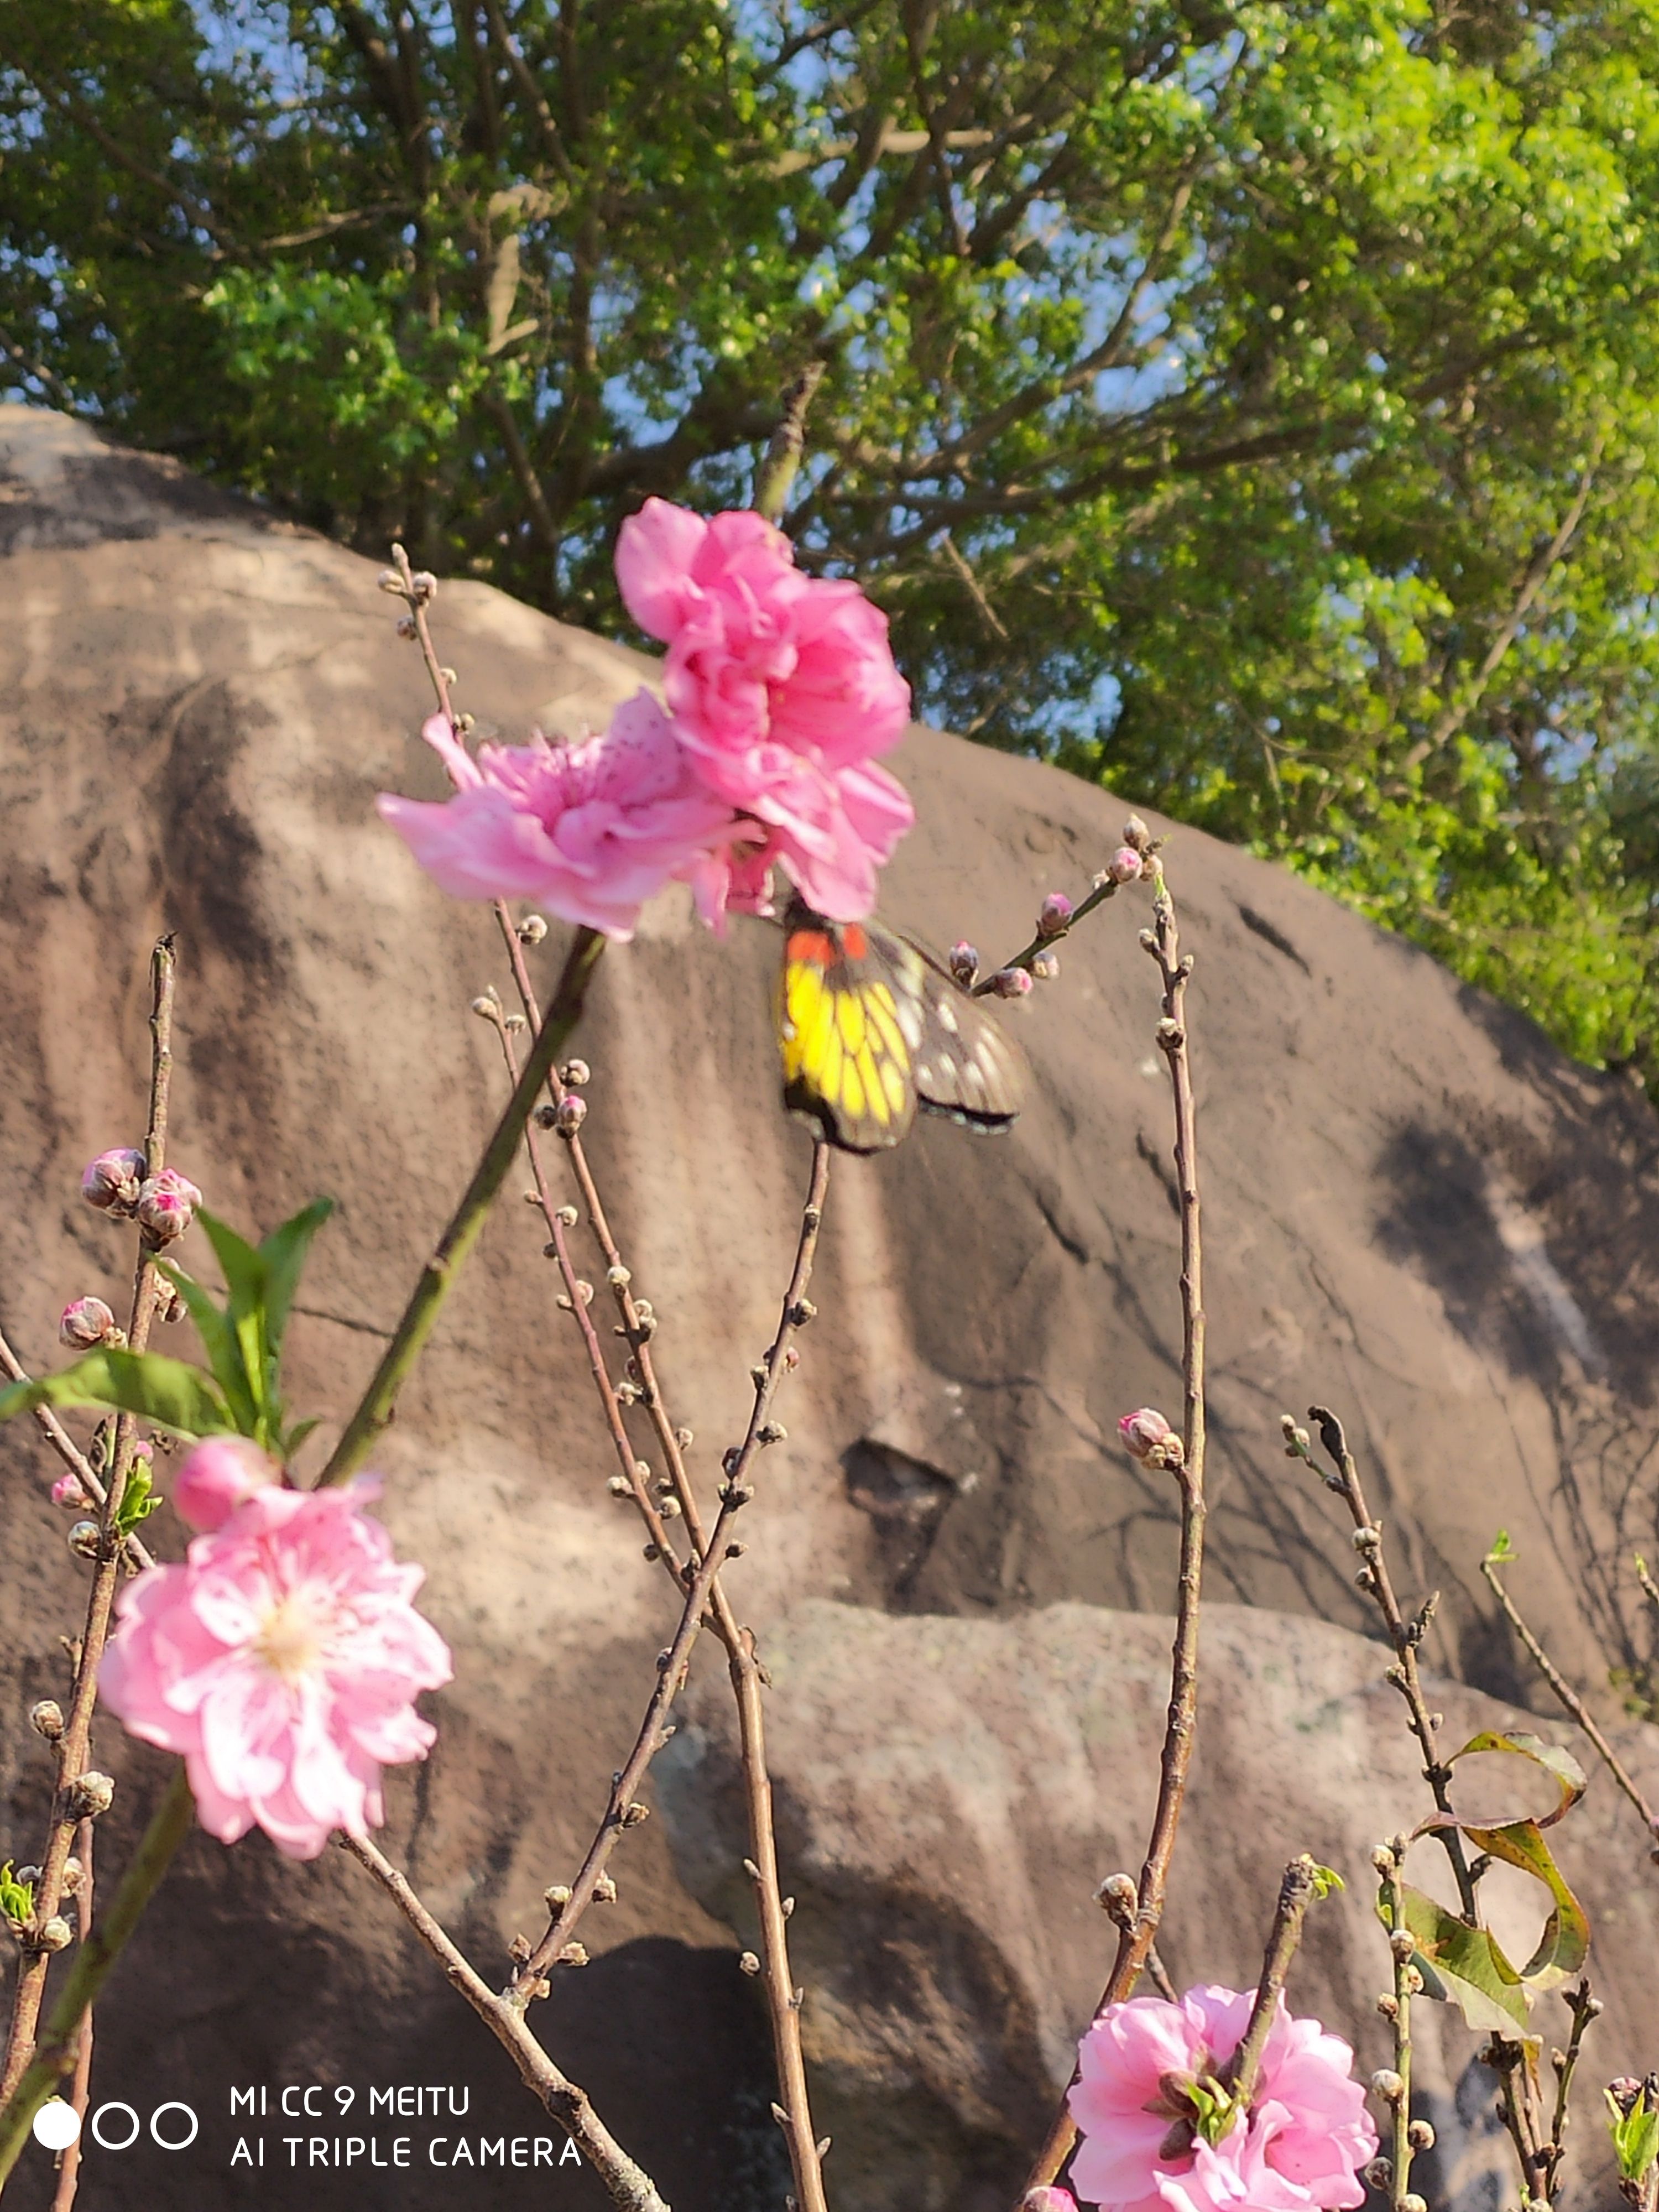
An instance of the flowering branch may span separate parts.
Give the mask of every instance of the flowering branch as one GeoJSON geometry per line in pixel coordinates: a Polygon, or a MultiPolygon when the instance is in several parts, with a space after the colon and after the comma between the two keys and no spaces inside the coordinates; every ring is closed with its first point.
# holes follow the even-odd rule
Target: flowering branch
{"type": "Polygon", "coordinates": [[[81,1946],[30,2061],[0,2109],[0,2190],[10,2174],[38,2111],[74,2063],[77,2033],[191,1825],[195,1808],[182,1762],[179,1764],[106,1913],[81,1946]]]}
{"type": "MultiPolygon", "coordinates": [[[[80,1449],[49,1406],[32,1407],[34,1420],[52,1446],[76,1477],[87,1498],[100,1509],[106,1504],[105,1484],[88,1457],[80,1449]]],[[[0,1333],[0,1367],[13,1383],[28,1383],[33,1378],[6,1340],[0,1333]]],[[[134,1566],[142,1570],[154,1564],[151,1555],[135,1533],[126,1535],[123,1547],[134,1566]]]]}
{"type": "Polygon", "coordinates": [[[415,1892],[404,1875],[390,1863],[371,1842],[341,1833],[340,1844],[373,1875],[394,1901],[451,1982],[512,2057],[524,2081],[551,2116],[562,2124],[597,2172],[620,2212],[668,2212],[668,2208],[650,2177],[619,2146],[594,2112],[586,2093],[562,2073],[528,2029],[518,2008],[490,1990],[415,1892]]]}
{"type": "MultiPolygon", "coordinates": [[[[1151,852],[1147,869],[1154,888],[1154,927],[1141,933],[1141,945],[1158,963],[1163,988],[1163,1011],[1155,1036],[1170,1072],[1175,1120],[1175,1160],[1181,1209],[1183,1408],[1183,1433],[1164,1447],[1164,1462],[1176,1475],[1181,1492],[1182,1532],[1176,1631],[1171,1660],[1171,1692],[1161,1759],[1158,1795],[1133,1917],[1121,1925],[1116,1958],[1097,2011],[1129,1996],[1147,1960],[1163,1915],[1168,1876],[1194,1748],[1198,1690],[1198,1638],[1205,1527],[1205,1319],[1202,1304],[1202,1252],[1194,1105],[1185,1000],[1194,961],[1181,953],[1176,912],[1159,860],[1151,852]]],[[[1026,2191],[1054,2184],[1075,2144],[1078,2132],[1068,2106],[1063,2103],[1025,2182],[1026,2191]]]]}
{"type": "MultiPolygon", "coordinates": [[[[18,1974],[3,2069],[0,2070],[0,2098],[11,2099],[31,2060],[51,1955],[70,1940],[70,1931],[59,1916],[65,1871],[78,1820],[107,1808],[107,1778],[87,1776],[98,1677],[122,1565],[124,1540],[118,1519],[136,1442],[133,1418],[124,1412],[117,1419],[83,1631],[77,1650],[68,1719],[58,1716],[54,1735],[58,1771],[49,1829],[35,1890],[31,1930],[18,1974]]],[[[151,1069],[145,1155],[146,1178],[159,1178],[165,1166],[172,1062],[171,1032],[176,975],[173,939],[164,936],[154,948],[151,963],[151,1069]]],[[[127,1337],[134,1352],[143,1352],[165,1285],[155,1267],[156,1239],[146,1230],[141,1235],[127,1337]]]]}
{"type": "MultiPolygon", "coordinates": [[[[1651,1840],[1659,1838],[1659,1819],[1582,1699],[1550,1659],[1543,1646],[1524,1620],[1497,1575],[1497,1564],[1513,1556],[1507,1546],[1488,1555],[1481,1561],[1481,1570],[1506,1617],[1562,1705],[1594,1746],[1620,1789],[1639,1813],[1651,1840]]],[[[1652,1855],[1659,1860],[1659,1848],[1652,1855]]]]}
{"type": "Polygon", "coordinates": [[[339,1483],[362,1467],[392,1414],[398,1394],[417,1359],[517,1152],[522,1131],[544,1079],[580,1017],[586,986],[606,940],[598,933],[584,927],[576,932],[555,995],[517,1083],[457,1209],[423,1270],[380,1364],[331,1455],[319,1483],[339,1483]]]}

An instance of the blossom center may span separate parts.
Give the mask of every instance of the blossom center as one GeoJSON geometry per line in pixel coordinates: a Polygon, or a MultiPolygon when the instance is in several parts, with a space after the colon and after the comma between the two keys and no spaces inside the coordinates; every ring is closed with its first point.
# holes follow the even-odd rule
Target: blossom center
{"type": "Polygon", "coordinates": [[[264,1665],[291,1686],[316,1669],[330,1641],[335,1624],[331,1608],[319,1602],[316,1594],[302,1589],[285,1592],[266,1615],[253,1641],[253,1649],[264,1665]]]}

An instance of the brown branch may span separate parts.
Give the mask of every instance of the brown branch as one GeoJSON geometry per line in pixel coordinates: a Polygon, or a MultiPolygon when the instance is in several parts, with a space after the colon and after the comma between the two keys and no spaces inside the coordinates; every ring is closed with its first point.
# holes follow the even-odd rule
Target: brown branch
{"type": "Polygon", "coordinates": [[[1587,1978],[1565,1996],[1572,2014],[1572,2027],[1566,2051],[1553,2052],[1553,2064],[1558,2084],[1548,2142],[1545,2148],[1547,2163],[1540,2170],[1540,2195],[1547,2201],[1554,2200],[1565,2154],[1571,2088],[1586,2030],[1604,2008],[1601,2001],[1594,1996],[1587,1978]]]}
{"type": "MultiPolygon", "coordinates": [[[[88,1817],[77,1825],[75,1851],[82,1869],[76,1896],[78,1940],[83,1947],[92,1933],[94,1913],[94,1821],[88,1817]]],[[[94,2040],[94,2014],[90,2005],[82,2016],[76,2052],[76,2063],[70,2100],[75,2112],[84,2124],[89,2103],[89,2085],[94,2040]]],[[[76,2193],[82,2141],[79,2133],[61,2154],[58,2185],[51,2212],[71,2212],[76,2193]]]]}
{"type": "Polygon", "coordinates": [[[340,1846],[368,1869],[393,1900],[449,1980],[512,2057],[523,2081],[588,2159],[620,2212],[668,2212],[668,2208],[650,2177],[620,2148],[595,2112],[586,2091],[566,2077],[543,2050],[516,2009],[489,1989],[406,1881],[372,1844],[342,1833],[337,1838],[340,1846]]]}
{"type": "Polygon", "coordinates": [[[1393,2147],[1390,2160],[1390,2203],[1394,2212],[1404,2212],[1409,2197],[1411,2162],[1418,2147],[1410,2117],[1413,2049],[1410,2027],[1412,2001],[1425,1987],[1422,1973],[1414,1964],[1414,1945],[1407,1923],[1401,1869],[1407,1840],[1402,1837],[1376,1848],[1372,1858],[1381,1880],[1380,1902],[1389,1936],[1393,1990],[1379,2004],[1391,2025],[1394,2073],[1399,2081],[1398,2092],[1390,2098],[1393,2147]]]}
{"type": "MultiPolygon", "coordinates": [[[[1171,1662],[1171,1692],[1161,1759],[1158,1794],[1133,1921],[1121,1929],[1116,1958],[1096,2012],[1131,1995],[1158,1930],[1194,1746],[1198,1693],[1198,1639],[1205,1525],[1205,1318],[1202,1302],[1202,1253],[1194,1094],[1185,1000],[1193,959],[1180,953],[1176,913],[1160,863],[1153,854],[1154,926],[1140,940],[1158,965],[1163,988],[1163,1013],[1155,1035],[1170,1071],[1175,1119],[1175,1159],[1181,1208],[1183,1408],[1182,1463],[1174,1470],[1181,1490],[1182,1528],[1176,1624],[1171,1662]]],[[[1054,2184],[1075,2144],[1078,2131],[1064,2101],[1025,2183],[1025,2191],[1054,2184]]]]}
{"type": "MultiPolygon", "coordinates": [[[[33,1912],[34,1936],[58,1915],[65,1866],[80,1816],[74,1788],[89,1764],[91,1728],[98,1676],[122,1564],[122,1544],[116,1523],[131,1460],[135,1431],[132,1415],[123,1413],[117,1418],[108,1484],[100,1516],[99,1541],[83,1630],[76,1655],[70,1712],[57,1747],[58,1776],[33,1912]]],[[[165,1164],[172,1061],[171,1035],[175,977],[174,939],[167,935],[158,942],[152,954],[151,1073],[145,1154],[147,1174],[153,1178],[165,1164]]],[[[26,1939],[16,1983],[3,2069],[0,2069],[0,2102],[9,2102],[31,2064],[51,1954],[34,1940],[26,1939]]],[[[134,1352],[144,1351],[163,1286],[155,1265],[155,1247],[147,1233],[141,1232],[127,1339],[134,1352]]]]}
{"type": "Polygon", "coordinates": [[[1428,734],[1408,748],[1401,765],[1409,771],[1442,749],[1460,731],[1480,704],[1491,679],[1505,658],[1540,591],[1566,550],[1583,519],[1607,437],[1606,428],[1598,433],[1573,499],[1556,533],[1529,561],[1512,608],[1489,647],[1469,691],[1462,702],[1448,706],[1428,734]]]}
{"type": "Polygon", "coordinates": [[[1561,1705],[1591,1743],[1621,1791],[1637,1809],[1649,1832],[1650,1842],[1659,1838],[1659,1819],[1579,1696],[1555,1666],[1498,1577],[1494,1559],[1489,1556],[1481,1561],[1481,1571],[1506,1617],[1561,1705]]]}
{"type": "Polygon", "coordinates": [[[805,418],[813,398],[825,372],[826,363],[817,359],[807,362],[783,393],[783,410],[757,475],[753,503],[755,509],[775,526],[781,521],[804,451],[805,418]]]}
{"type": "MultiPolygon", "coordinates": [[[[101,1479],[50,1407],[42,1406],[31,1409],[37,1425],[65,1465],[75,1474],[89,1499],[101,1509],[107,1495],[101,1479]]],[[[33,1378],[2,1333],[0,1335],[0,1367],[13,1383],[28,1382],[33,1378]]],[[[135,1534],[125,1538],[124,1549],[134,1565],[142,1570],[154,1564],[152,1557],[135,1534]]]]}
{"type": "Polygon", "coordinates": [[[1304,1853],[1285,1868],[1261,1972],[1244,2035],[1221,2078],[1224,2083],[1247,2112],[1261,2069],[1268,2037],[1276,2019],[1289,1966],[1300,1942],[1306,1913],[1317,1892],[1319,1875],[1312,1858],[1304,1853]]]}

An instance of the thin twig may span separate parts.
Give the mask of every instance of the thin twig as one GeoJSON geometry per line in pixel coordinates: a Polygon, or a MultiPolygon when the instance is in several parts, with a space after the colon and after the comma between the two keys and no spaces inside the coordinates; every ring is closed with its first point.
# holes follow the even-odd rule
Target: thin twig
{"type": "Polygon", "coordinates": [[[1304,1853],[1285,1868],[1262,1967],[1245,2033],[1221,2080],[1240,2105],[1248,2112],[1273,2026],[1276,2019],[1289,1966],[1300,1942],[1306,1913],[1318,1890],[1320,1875],[1312,1858],[1304,1853]]]}
{"type": "Polygon", "coordinates": [[[1480,1568],[1509,1621],[1565,1711],[1591,1742],[1620,1789],[1638,1812],[1652,1838],[1659,1837],[1659,1819],[1579,1696],[1554,1665],[1498,1578],[1493,1558],[1483,1559],[1480,1568]]]}
{"type": "Polygon", "coordinates": [[[1585,1978],[1565,1998],[1572,2014],[1572,2026],[1566,2051],[1553,2051],[1552,2061],[1557,2081],[1557,2091],[1546,2154],[1547,2162],[1540,2173],[1540,2194],[1548,2201],[1554,2200],[1565,2154],[1571,2088],[1586,2031],[1604,2008],[1585,1978]]]}
{"type": "Polygon", "coordinates": [[[76,2035],[192,1821],[195,1808],[182,1761],[174,1769],[168,1788],[128,1865],[108,1911],[79,1947],[28,2064],[0,2110],[0,2189],[3,2188],[31,2129],[33,2116],[74,2063],[76,2035]]]}
{"type": "Polygon", "coordinates": [[[1393,2069],[1401,2086],[1391,2104],[1392,2136],[1390,2201],[1395,2212],[1403,2212],[1410,2195],[1410,2166],[1417,2146],[1412,2132],[1411,2110],[1412,2050],[1410,2027],[1412,1999],[1425,1987],[1422,1973],[1414,1964],[1414,1944],[1407,1927],[1400,1870],[1406,1843],[1403,1837],[1378,1848],[1373,1857],[1381,1879],[1381,1904],[1389,1936],[1393,1990],[1382,2006],[1389,2020],[1393,2041],[1393,2069]]]}
{"type": "MultiPolygon", "coordinates": [[[[75,1851],[81,1866],[81,1877],[76,1895],[78,1941],[84,1946],[93,1929],[94,1897],[94,1820],[87,1817],[77,1825],[75,1851]]],[[[84,2124],[89,2103],[89,2086],[94,2041],[94,2017],[89,2007],[82,2021],[76,2049],[76,2063],[70,2101],[79,2119],[84,2124]]],[[[71,2212],[76,2194],[82,2147],[79,2132],[63,2153],[51,2212],[71,2212]]]]}
{"type": "MultiPolygon", "coordinates": [[[[89,1500],[101,1509],[107,1495],[101,1479],[49,1406],[32,1407],[33,1417],[53,1449],[76,1475],[89,1500]]],[[[0,1333],[0,1365],[12,1383],[27,1383],[33,1378],[3,1335],[0,1333]]],[[[135,1534],[125,1538],[124,1550],[135,1566],[142,1570],[154,1564],[152,1557],[135,1534]]]]}
{"type": "Polygon", "coordinates": [[[369,1841],[340,1833],[339,1845],[367,1869],[390,1895],[449,1980],[511,2056],[523,2080],[547,2111],[563,2127],[598,2173],[620,2212],[668,2212],[667,2205],[648,2175],[620,2148],[595,2112],[586,2091],[567,2078],[543,2050],[514,2005],[493,1993],[402,1875],[369,1841]]]}
{"type": "MultiPolygon", "coordinates": [[[[1329,1409],[1316,1405],[1308,1409],[1334,1471],[1321,1479],[1349,1507],[1363,1563],[1357,1578],[1361,1592],[1371,1597],[1382,1616],[1396,1659],[1384,1677],[1401,1695],[1425,1762],[1423,1771],[1441,1814],[1452,1814],[1449,1790],[1452,1771],[1439,1758],[1437,1723],[1423,1692],[1418,1663],[1418,1649],[1437,1607],[1439,1592],[1432,1593],[1408,1623],[1394,1589],[1383,1545],[1382,1523],[1372,1516],[1356,1462],[1349,1449],[1342,1424],[1329,1409]]],[[[1475,1892],[1460,1832],[1449,1824],[1436,1830],[1451,1863],[1465,1918],[1471,1926],[1479,1924],[1475,1892]]],[[[1287,1455],[1315,1466],[1303,1431],[1286,1416],[1282,1418],[1287,1455]]]]}
{"type": "MultiPolygon", "coordinates": [[[[133,1417],[125,1413],[118,1416],[83,1632],[77,1649],[69,1716],[57,1746],[58,1772],[48,1832],[35,1891],[33,1936],[58,1913],[64,1869],[80,1814],[73,1791],[89,1763],[91,1729],[99,1671],[122,1566],[123,1543],[117,1522],[136,1439],[133,1417]]],[[[148,1176],[159,1175],[165,1164],[172,1063],[171,1031],[176,970],[173,939],[167,935],[157,942],[151,957],[151,1068],[145,1154],[148,1176]]],[[[0,2098],[9,2100],[31,2061],[51,1954],[35,1941],[27,1941],[17,1977],[4,2067],[0,2072],[0,2098]]],[[[141,1232],[127,1338],[135,1352],[145,1350],[162,1285],[155,1265],[155,1246],[147,1232],[141,1232]]]]}
{"type": "MultiPolygon", "coordinates": [[[[1198,1693],[1198,1640],[1205,1524],[1205,1318],[1202,1302],[1202,1255],[1194,1104],[1185,999],[1193,959],[1180,953],[1176,913],[1156,854],[1150,871],[1154,893],[1154,927],[1141,933],[1141,944],[1158,962],[1163,985],[1163,1012],[1155,1036],[1170,1070],[1175,1121],[1174,1153],[1181,1209],[1183,1407],[1182,1460],[1175,1471],[1181,1492],[1182,1532],[1176,1632],[1171,1657],[1171,1692],[1161,1759],[1158,1795],[1133,1922],[1120,1929],[1117,1955],[1097,2010],[1130,1996],[1155,1939],[1163,1913],[1169,1872],[1194,1748],[1198,1693]]],[[[1078,2131],[1064,2101],[1025,2182],[1025,2191],[1054,2184],[1074,2146],[1078,2131]]],[[[1096,896],[1083,903],[1073,921],[1107,892],[1098,884],[1096,896]]]]}

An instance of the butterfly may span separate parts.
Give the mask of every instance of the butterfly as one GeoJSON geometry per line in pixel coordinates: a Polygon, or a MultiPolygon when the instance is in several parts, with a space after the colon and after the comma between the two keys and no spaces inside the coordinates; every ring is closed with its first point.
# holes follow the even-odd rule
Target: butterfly
{"type": "Polygon", "coordinates": [[[908,1133],[918,1106],[987,1134],[1007,1130],[1023,1105],[1030,1076],[1024,1056],[988,1012],[936,959],[910,941],[875,922],[834,923],[795,900],[789,908],[776,1011],[786,1108],[817,1121],[830,1142],[848,1152],[869,1153],[894,1146],[908,1133]]]}

